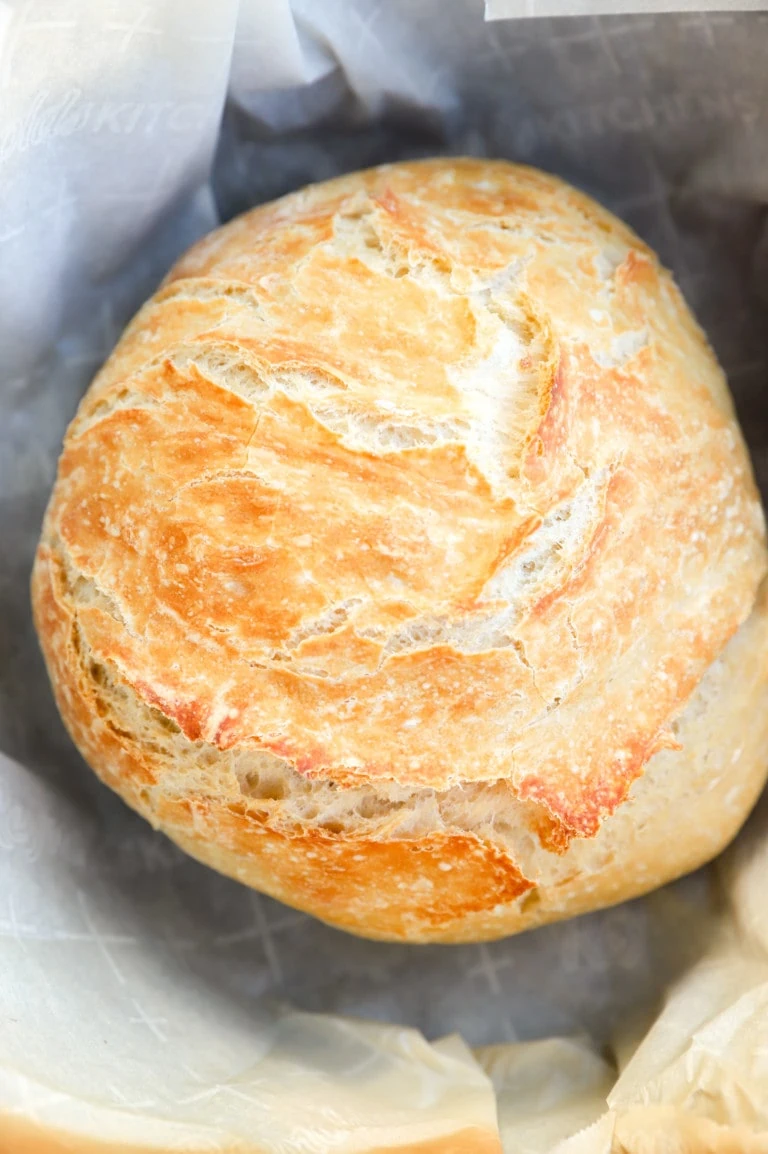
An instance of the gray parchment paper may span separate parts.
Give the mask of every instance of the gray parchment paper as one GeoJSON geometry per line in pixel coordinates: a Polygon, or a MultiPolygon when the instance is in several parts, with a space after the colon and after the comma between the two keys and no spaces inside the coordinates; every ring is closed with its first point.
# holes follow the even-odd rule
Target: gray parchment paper
{"type": "MultiPolygon", "coordinates": [[[[757,13],[638,15],[484,22],[481,0],[293,0],[173,1],[130,5],[111,0],[30,0],[0,7],[0,746],[0,967],[0,1006],[23,983],[42,1020],[64,1012],[43,953],[55,943],[75,984],[108,970],[114,979],[109,1002],[96,1011],[138,1020],[160,1047],[168,1035],[162,1008],[147,1003],[152,966],[177,967],[180,987],[208,989],[221,1014],[257,1021],[264,994],[301,1007],[409,1023],[433,1037],[458,1029],[471,1045],[581,1031],[599,1040],[657,995],[688,961],[696,941],[668,931],[680,903],[707,904],[711,878],[707,871],[661,895],[489,946],[411,948],[360,942],[241,888],[187,859],[95,781],[70,744],[55,710],[29,618],[28,574],[61,438],[80,396],[126,322],[180,251],[221,219],[308,182],[386,160],[446,152],[506,157],[548,168],[579,185],[629,221],[673,269],[728,372],[764,493],[768,485],[768,15],[757,13]]],[[[2,1023],[12,1048],[14,1022],[2,1023]]]]}

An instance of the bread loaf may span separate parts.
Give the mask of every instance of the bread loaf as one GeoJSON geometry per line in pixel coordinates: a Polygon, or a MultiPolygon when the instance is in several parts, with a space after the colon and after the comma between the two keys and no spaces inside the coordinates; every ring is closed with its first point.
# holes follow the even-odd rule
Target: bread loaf
{"type": "Polygon", "coordinates": [[[763,785],[768,761],[768,616],[764,520],[724,377],[673,281],[638,237],[597,204],[552,176],[499,161],[439,160],[382,167],[308,188],[239,217],[192,248],[136,317],[84,398],[67,435],[32,577],[36,622],[59,708],[85,759],[125,800],[194,856],[260,890],[360,935],[416,941],[486,940],[639,894],[701,864],[733,837],[763,785]]]}

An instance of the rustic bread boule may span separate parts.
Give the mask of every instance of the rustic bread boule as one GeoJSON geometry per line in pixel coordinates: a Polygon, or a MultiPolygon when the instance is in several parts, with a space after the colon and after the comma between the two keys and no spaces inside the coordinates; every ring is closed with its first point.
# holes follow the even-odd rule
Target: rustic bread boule
{"type": "Polygon", "coordinates": [[[454,941],[496,937],[641,893],[708,860],[734,835],[757,796],[768,769],[768,616],[763,516],[723,374],[669,275],[635,234],[595,203],[550,175],[501,162],[450,159],[388,166],[316,185],[247,213],[194,246],[132,323],[86,395],[68,433],[32,577],[36,622],[61,713],[85,759],[130,804],[200,860],[334,924],[370,937],[454,941]]]}

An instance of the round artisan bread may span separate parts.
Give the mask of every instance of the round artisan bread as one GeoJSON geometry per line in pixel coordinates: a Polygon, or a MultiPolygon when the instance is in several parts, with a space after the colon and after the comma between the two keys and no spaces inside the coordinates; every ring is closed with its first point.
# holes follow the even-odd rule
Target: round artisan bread
{"type": "Polygon", "coordinates": [[[60,710],[85,759],[126,801],[197,858],[275,897],[361,935],[416,941],[458,941],[497,937],[636,895],[701,864],[732,838],[762,787],[768,764],[768,613],[763,516],[723,375],[670,277],[628,227],[558,179],[508,163],[448,159],[383,167],[311,187],[243,215],[192,248],[136,317],[87,394],[67,435],[32,579],[37,626],[60,710]]]}

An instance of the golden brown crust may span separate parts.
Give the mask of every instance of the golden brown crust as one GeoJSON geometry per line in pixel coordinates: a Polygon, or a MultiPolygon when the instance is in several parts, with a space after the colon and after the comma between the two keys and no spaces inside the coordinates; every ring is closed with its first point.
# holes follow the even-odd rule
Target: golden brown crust
{"type": "Polygon", "coordinates": [[[71,607],[64,574],[43,545],[33,581],[36,616],[60,710],[78,747],[103,779],[187,852],[214,868],[334,924],[364,936],[425,942],[491,939],[636,896],[702,864],[730,840],[753,805],[764,780],[768,739],[768,581],[751,616],[705,677],[675,726],[674,745],[657,753],[630,802],[619,810],[594,839],[562,842],[544,814],[537,835],[560,858],[560,877],[537,885],[523,875],[511,849],[487,838],[450,833],[385,841],[304,827],[287,833],[270,827],[264,804],[226,793],[222,773],[216,790],[199,790],[184,779],[183,768],[207,752],[181,738],[181,782],[169,772],[158,743],[163,735],[159,722],[150,743],[141,724],[115,712],[71,607]],[[685,813],[685,836],[680,836],[681,813],[685,813]]]}
{"type": "MultiPolygon", "coordinates": [[[[73,664],[71,621],[92,662],[180,730],[187,743],[223,753],[262,751],[314,781],[358,788],[441,791],[501,782],[545,857],[594,838],[659,752],[676,744],[670,729],[716,658],[750,615],[767,564],[761,511],[722,375],[669,277],[630,230],[557,179],[508,164],[466,160],[397,165],[319,185],[244,215],[190,250],[134,322],[86,396],[67,437],[37,563],[35,612],[62,712],[82,750],[105,780],[200,858],[335,922],[379,937],[495,936],[543,918],[524,896],[541,877],[498,839],[438,826],[407,839],[305,826],[288,830],[254,802],[211,788],[191,793],[153,756],[151,740],[89,724],[95,689],[73,664]],[[384,913],[370,899],[375,869],[393,880],[384,913]],[[421,907],[405,893],[417,859],[421,907]],[[56,594],[56,567],[68,573],[56,594]]],[[[621,896],[649,887],[622,876],[611,891],[621,896]]],[[[680,869],[666,860],[656,883],[680,869]]]]}

